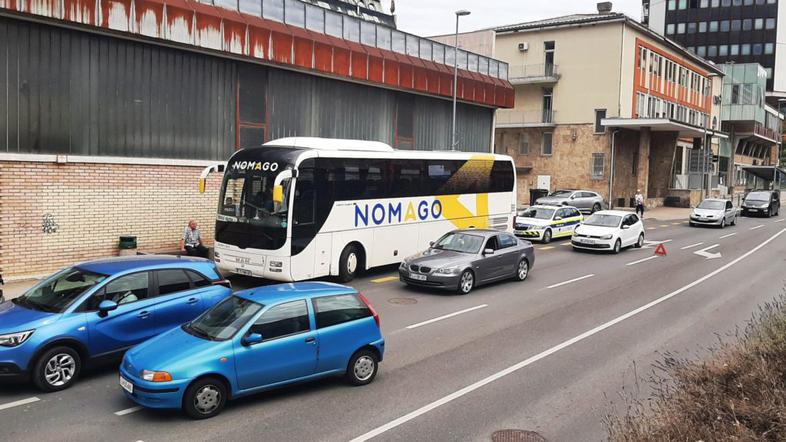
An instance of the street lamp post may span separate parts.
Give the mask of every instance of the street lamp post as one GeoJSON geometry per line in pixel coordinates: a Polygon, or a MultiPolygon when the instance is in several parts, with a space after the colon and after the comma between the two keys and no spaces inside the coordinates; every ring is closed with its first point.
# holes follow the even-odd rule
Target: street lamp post
{"type": "Polygon", "coordinates": [[[470,11],[466,10],[455,11],[456,19],[456,27],[454,47],[454,70],[453,93],[452,127],[451,136],[451,151],[456,150],[457,141],[456,132],[456,117],[457,95],[457,71],[458,49],[459,19],[462,16],[466,16],[470,14],[470,11]]]}

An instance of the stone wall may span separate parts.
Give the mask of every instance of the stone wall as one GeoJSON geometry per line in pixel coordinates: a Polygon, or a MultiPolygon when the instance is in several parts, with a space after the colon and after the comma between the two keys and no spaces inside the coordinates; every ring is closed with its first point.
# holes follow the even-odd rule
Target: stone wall
{"type": "Polygon", "coordinates": [[[529,189],[537,188],[537,176],[542,175],[551,175],[551,184],[550,191],[566,188],[578,188],[592,190],[600,193],[606,199],[608,195],[608,181],[610,162],[610,132],[603,134],[594,134],[594,126],[590,124],[582,125],[560,125],[550,128],[533,128],[497,129],[495,135],[496,152],[509,155],[513,157],[519,170],[518,175],[518,200],[520,204],[529,204],[529,189]],[[603,178],[592,178],[592,153],[604,153],[605,159],[603,178]],[[542,155],[542,138],[544,132],[553,132],[552,155],[542,155]],[[529,142],[529,154],[520,154],[521,139],[526,136],[529,142]]]}
{"type": "Polygon", "coordinates": [[[672,164],[676,147],[677,137],[675,132],[653,132],[651,139],[649,166],[649,178],[646,198],[651,199],[662,199],[669,195],[669,189],[671,188],[672,170],[672,164]]]}
{"type": "Polygon", "coordinates": [[[205,195],[198,193],[198,177],[203,167],[66,162],[0,161],[0,273],[8,280],[46,275],[73,263],[118,254],[118,238],[122,235],[137,235],[139,251],[175,251],[183,229],[189,219],[197,220],[207,245],[212,244],[216,208],[221,177],[218,173],[210,177],[205,195]]]}

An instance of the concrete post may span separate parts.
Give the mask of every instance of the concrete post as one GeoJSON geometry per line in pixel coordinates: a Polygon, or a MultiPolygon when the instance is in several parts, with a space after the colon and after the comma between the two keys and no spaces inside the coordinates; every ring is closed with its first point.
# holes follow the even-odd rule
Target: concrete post
{"type": "Polygon", "coordinates": [[[642,127],[639,133],[639,143],[637,169],[637,189],[640,189],[646,201],[648,197],[649,165],[651,138],[651,131],[649,127],[642,127]]]}

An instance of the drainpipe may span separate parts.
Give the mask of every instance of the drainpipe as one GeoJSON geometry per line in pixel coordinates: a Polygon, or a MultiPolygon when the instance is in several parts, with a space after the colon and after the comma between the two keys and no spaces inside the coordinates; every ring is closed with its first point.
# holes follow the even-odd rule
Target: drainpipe
{"type": "Polygon", "coordinates": [[[610,210],[613,209],[613,181],[614,177],[615,155],[616,139],[616,135],[619,131],[619,129],[615,129],[612,133],[611,150],[610,170],[609,179],[609,199],[608,206],[610,210]]]}

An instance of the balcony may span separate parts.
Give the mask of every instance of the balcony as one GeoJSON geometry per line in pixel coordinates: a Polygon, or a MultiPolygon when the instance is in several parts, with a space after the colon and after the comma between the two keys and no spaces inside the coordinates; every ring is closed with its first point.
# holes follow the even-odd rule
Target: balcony
{"type": "Polygon", "coordinates": [[[496,114],[496,128],[515,128],[538,127],[552,127],[556,125],[556,111],[550,109],[546,110],[499,110],[496,114]]]}
{"type": "Polygon", "coordinates": [[[514,85],[543,84],[551,84],[555,83],[561,78],[558,69],[558,65],[554,64],[537,64],[535,65],[519,65],[509,66],[508,78],[510,83],[514,85]]]}

